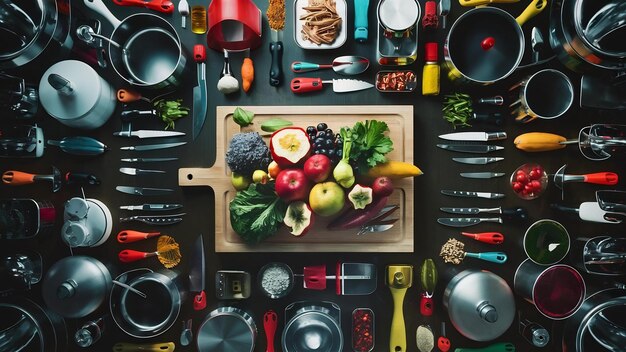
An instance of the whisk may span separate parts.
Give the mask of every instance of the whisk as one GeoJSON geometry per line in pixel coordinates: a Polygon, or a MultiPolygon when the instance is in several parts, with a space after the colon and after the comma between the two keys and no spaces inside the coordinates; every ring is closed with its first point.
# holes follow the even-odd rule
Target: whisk
{"type": "Polygon", "coordinates": [[[153,252],[144,252],[132,250],[122,250],[118,255],[120,262],[128,263],[153,256],[157,256],[158,260],[167,268],[172,268],[179,264],[182,257],[180,252],[179,245],[171,236],[163,235],[158,238],[157,245],[157,251],[153,252]]]}

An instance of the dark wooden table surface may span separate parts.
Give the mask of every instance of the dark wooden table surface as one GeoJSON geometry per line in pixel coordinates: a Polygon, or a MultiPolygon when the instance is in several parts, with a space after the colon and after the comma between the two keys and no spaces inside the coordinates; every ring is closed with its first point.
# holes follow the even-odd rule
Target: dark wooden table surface
{"type": "MultiPolygon", "coordinates": [[[[99,199],[107,205],[115,219],[130,213],[118,210],[120,205],[147,202],[153,199],[125,195],[115,191],[117,185],[174,188],[176,193],[167,197],[158,197],[158,201],[182,203],[187,214],[183,222],[173,226],[158,228],[136,223],[123,224],[115,221],[113,235],[124,229],[147,231],[160,230],[175,237],[181,246],[183,260],[176,270],[187,276],[193,244],[199,232],[205,236],[207,297],[209,302],[205,311],[192,311],[191,299],[186,300],[178,322],[163,335],[146,341],[129,338],[117,328],[111,319],[107,319],[106,334],[92,349],[106,351],[116,342],[156,342],[175,341],[179,351],[195,351],[194,345],[183,347],[178,345],[182,319],[193,318],[195,330],[207,313],[219,306],[231,305],[244,309],[254,316],[258,329],[255,351],[265,350],[262,316],[269,308],[281,313],[288,304],[297,301],[331,301],[341,305],[345,350],[350,350],[350,312],[357,307],[370,307],[376,314],[376,351],[388,351],[392,306],[392,299],[383,279],[385,266],[389,264],[412,264],[418,270],[424,258],[435,258],[440,277],[435,296],[435,315],[427,319],[419,315],[419,283],[417,279],[407,293],[404,306],[409,351],[416,351],[415,330],[421,324],[430,324],[438,337],[441,321],[447,321],[447,334],[454,347],[484,347],[491,343],[476,343],[460,335],[452,326],[442,302],[443,291],[452,273],[467,268],[485,269],[500,275],[512,286],[515,269],[525,258],[521,240],[527,225],[517,227],[494,224],[472,226],[471,231],[500,231],[507,237],[501,248],[510,258],[504,266],[470,259],[456,267],[444,264],[438,256],[441,245],[450,237],[459,238],[458,230],[437,225],[436,218],[444,215],[438,209],[443,206],[527,207],[532,221],[544,218],[559,220],[569,229],[571,237],[624,233],[624,227],[580,222],[576,217],[552,211],[549,204],[560,201],[560,190],[553,185],[536,201],[523,201],[515,196],[508,185],[508,174],[520,165],[531,161],[540,163],[551,173],[567,162],[570,173],[605,171],[624,172],[624,164],[612,159],[602,162],[592,162],[584,158],[575,146],[548,153],[528,154],[513,147],[514,136],[531,131],[553,132],[569,138],[576,138],[580,128],[596,122],[623,123],[623,116],[606,112],[581,110],[578,106],[579,75],[567,70],[556,60],[542,66],[563,70],[571,79],[577,92],[574,105],[566,115],[553,121],[537,121],[527,125],[516,125],[508,118],[503,128],[510,137],[501,143],[506,149],[496,154],[506,158],[502,163],[473,167],[456,163],[450,159],[455,154],[437,148],[437,135],[453,131],[451,126],[441,118],[441,97],[423,97],[419,93],[407,94],[382,94],[373,89],[355,93],[335,94],[329,89],[313,94],[297,96],[290,92],[288,83],[294,75],[287,68],[292,61],[330,62],[336,56],[351,54],[366,56],[372,61],[371,69],[357,78],[373,81],[377,71],[384,68],[376,64],[376,1],[371,1],[369,10],[370,40],[358,45],[353,39],[353,2],[348,0],[348,40],[341,48],[330,51],[307,51],[298,47],[293,40],[293,5],[288,1],[283,64],[286,82],[279,89],[269,86],[269,30],[266,19],[263,20],[263,44],[251,52],[255,67],[255,82],[249,94],[241,92],[225,97],[215,87],[222,67],[222,53],[208,51],[207,72],[209,95],[207,122],[196,142],[191,139],[191,116],[176,123],[176,130],[186,132],[186,147],[141,153],[120,152],[119,146],[134,144],[135,140],[114,137],[112,133],[120,129],[119,106],[112,118],[100,129],[85,132],[68,128],[41,112],[34,122],[43,126],[46,139],[59,139],[66,136],[87,135],[105,142],[111,149],[104,155],[92,158],[68,156],[56,148],[48,148],[43,158],[35,160],[2,160],[2,170],[12,169],[46,174],[54,164],[63,171],[84,171],[96,174],[103,180],[101,186],[84,188],[87,197],[99,199]],[[286,253],[216,254],[214,250],[214,194],[209,187],[178,188],[177,171],[179,167],[209,167],[219,155],[215,155],[215,107],[223,105],[241,106],[268,105],[390,105],[394,104],[414,105],[414,161],[425,173],[415,180],[415,253],[286,253]],[[248,270],[255,281],[258,268],[270,261],[285,262],[298,272],[305,265],[324,264],[331,265],[339,260],[349,262],[371,262],[377,265],[379,275],[378,288],[374,294],[366,296],[337,296],[330,290],[322,292],[305,290],[299,285],[285,298],[273,300],[264,297],[255,286],[250,299],[235,302],[217,301],[214,294],[214,276],[217,269],[248,270]],[[119,174],[120,157],[153,157],[176,156],[181,160],[157,165],[168,174],[154,177],[135,177],[119,174]],[[506,193],[504,200],[486,200],[456,199],[440,195],[440,189],[458,189],[506,193]],[[506,171],[507,176],[492,181],[463,179],[457,175],[463,171],[506,171]]],[[[67,187],[53,194],[48,183],[18,188],[0,187],[1,198],[26,197],[52,201],[58,210],[56,230],[49,236],[23,242],[6,242],[6,249],[31,248],[41,252],[46,268],[71,252],[59,237],[64,202],[81,194],[79,188],[67,187]]],[[[161,268],[155,259],[130,265],[119,263],[116,255],[123,247],[112,238],[99,248],[75,248],[74,254],[88,255],[103,261],[114,275],[138,267],[161,268]]],[[[521,77],[538,70],[534,68],[519,71],[503,81],[488,87],[452,87],[442,70],[442,95],[454,91],[467,92],[478,98],[503,93],[521,77]]],[[[523,317],[539,323],[551,331],[553,340],[546,350],[555,351],[561,350],[557,335],[560,325],[542,317],[531,304],[517,297],[517,309],[523,317]]],[[[564,203],[571,206],[595,199],[594,193],[600,186],[577,184],[567,186],[564,203]]],[[[190,59],[182,85],[174,95],[183,98],[186,105],[192,106],[192,87],[196,85],[195,65],[190,59]]],[[[179,14],[167,17],[176,27],[189,54],[194,44],[205,43],[206,37],[181,29],[179,14]]],[[[493,342],[514,342],[519,351],[535,351],[533,347],[519,336],[517,318],[507,332],[493,342]]],[[[107,314],[108,302],[86,318],[67,320],[70,337],[83,322],[107,314]]],[[[546,37],[549,14],[548,9],[523,27],[528,40],[532,26],[538,26],[546,37]]],[[[126,87],[111,68],[99,71],[116,89],[126,87]]],[[[406,67],[421,75],[425,34],[419,31],[420,46],[418,63],[406,67]]],[[[36,84],[46,67],[30,67],[27,72],[19,72],[36,84]]],[[[107,1],[112,11],[121,18],[144,9],[118,7],[107,1]]],[[[491,251],[496,247],[465,240],[467,251],[491,251]]],[[[160,129],[162,125],[159,121],[146,119],[135,124],[136,128],[160,129]]],[[[234,52],[230,57],[234,73],[238,77],[243,54],[234,52]]],[[[448,29],[464,9],[453,0],[453,8],[448,20],[448,29]]],[[[78,0],[73,5],[76,17],[93,17],[78,0]]],[[[442,46],[447,30],[440,29],[427,35],[442,46]]],[[[590,293],[603,285],[599,280],[586,276],[590,293]]],[[[514,15],[522,11],[525,2],[504,7],[514,15]]],[[[146,242],[133,245],[135,249],[150,250],[155,244],[146,242]]],[[[29,294],[39,300],[41,285],[35,285],[29,294]]],[[[276,342],[278,346],[284,321],[283,313],[280,318],[276,342]]],[[[103,20],[103,33],[108,34],[113,29],[103,20]]],[[[266,1],[256,1],[262,12],[268,7],[266,1]]],[[[491,127],[476,126],[468,130],[495,130],[491,127]]],[[[320,77],[332,78],[333,72],[319,72],[320,77]]],[[[190,5],[208,4],[195,0],[189,0],[190,5]]],[[[70,350],[81,350],[70,341],[70,350]]],[[[523,62],[529,62],[528,47],[523,62]]],[[[625,188],[622,180],[616,189],[625,188]]]]}

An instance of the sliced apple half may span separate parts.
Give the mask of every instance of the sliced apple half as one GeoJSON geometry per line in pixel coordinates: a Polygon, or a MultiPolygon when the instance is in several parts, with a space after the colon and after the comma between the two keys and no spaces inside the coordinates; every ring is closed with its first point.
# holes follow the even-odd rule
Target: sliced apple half
{"type": "Polygon", "coordinates": [[[269,146],[273,159],[282,169],[289,168],[302,164],[304,161],[310,154],[312,147],[308,136],[305,130],[299,127],[288,127],[274,132],[271,137],[269,146]]]}
{"type": "Polygon", "coordinates": [[[313,213],[311,209],[308,204],[302,201],[297,201],[290,204],[287,209],[284,219],[284,224],[291,228],[291,234],[295,236],[300,236],[306,234],[313,224],[313,213]]]}

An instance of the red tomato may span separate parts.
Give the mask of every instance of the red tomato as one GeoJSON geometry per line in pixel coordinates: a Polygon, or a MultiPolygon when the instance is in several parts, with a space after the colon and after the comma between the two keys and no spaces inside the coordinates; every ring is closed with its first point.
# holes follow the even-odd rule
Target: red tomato
{"type": "Polygon", "coordinates": [[[524,184],[528,182],[528,177],[526,173],[519,173],[519,171],[516,177],[516,181],[520,182],[524,184]]]}
{"type": "Polygon", "coordinates": [[[524,189],[524,185],[520,182],[513,182],[512,187],[514,191],[519,193],[521,191],[524,189]]]}

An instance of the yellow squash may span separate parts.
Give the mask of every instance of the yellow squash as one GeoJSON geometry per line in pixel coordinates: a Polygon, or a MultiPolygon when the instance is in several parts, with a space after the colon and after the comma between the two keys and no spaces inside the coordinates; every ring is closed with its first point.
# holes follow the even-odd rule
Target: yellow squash
{"type": "Polygon", "coordinates": [[[535,152],[550,151],[565,148],[566,144],[566,138],[556,134],[540,132],[531,132],[522,134],[516,137],[514,141],[515,146],[519,149],[528,152],[535,152]]]}
{"type": "Polygon", "coordinates": [[[397,161],[389,161],[383,164],[379,164],[372,168],[368,170],[367,176],[373,178],[385,176],[389,177],[393,179],[409,177],[413,177],[422,175],[423,173],[418,167],[410,163],[403,162],[397,161]]]}

